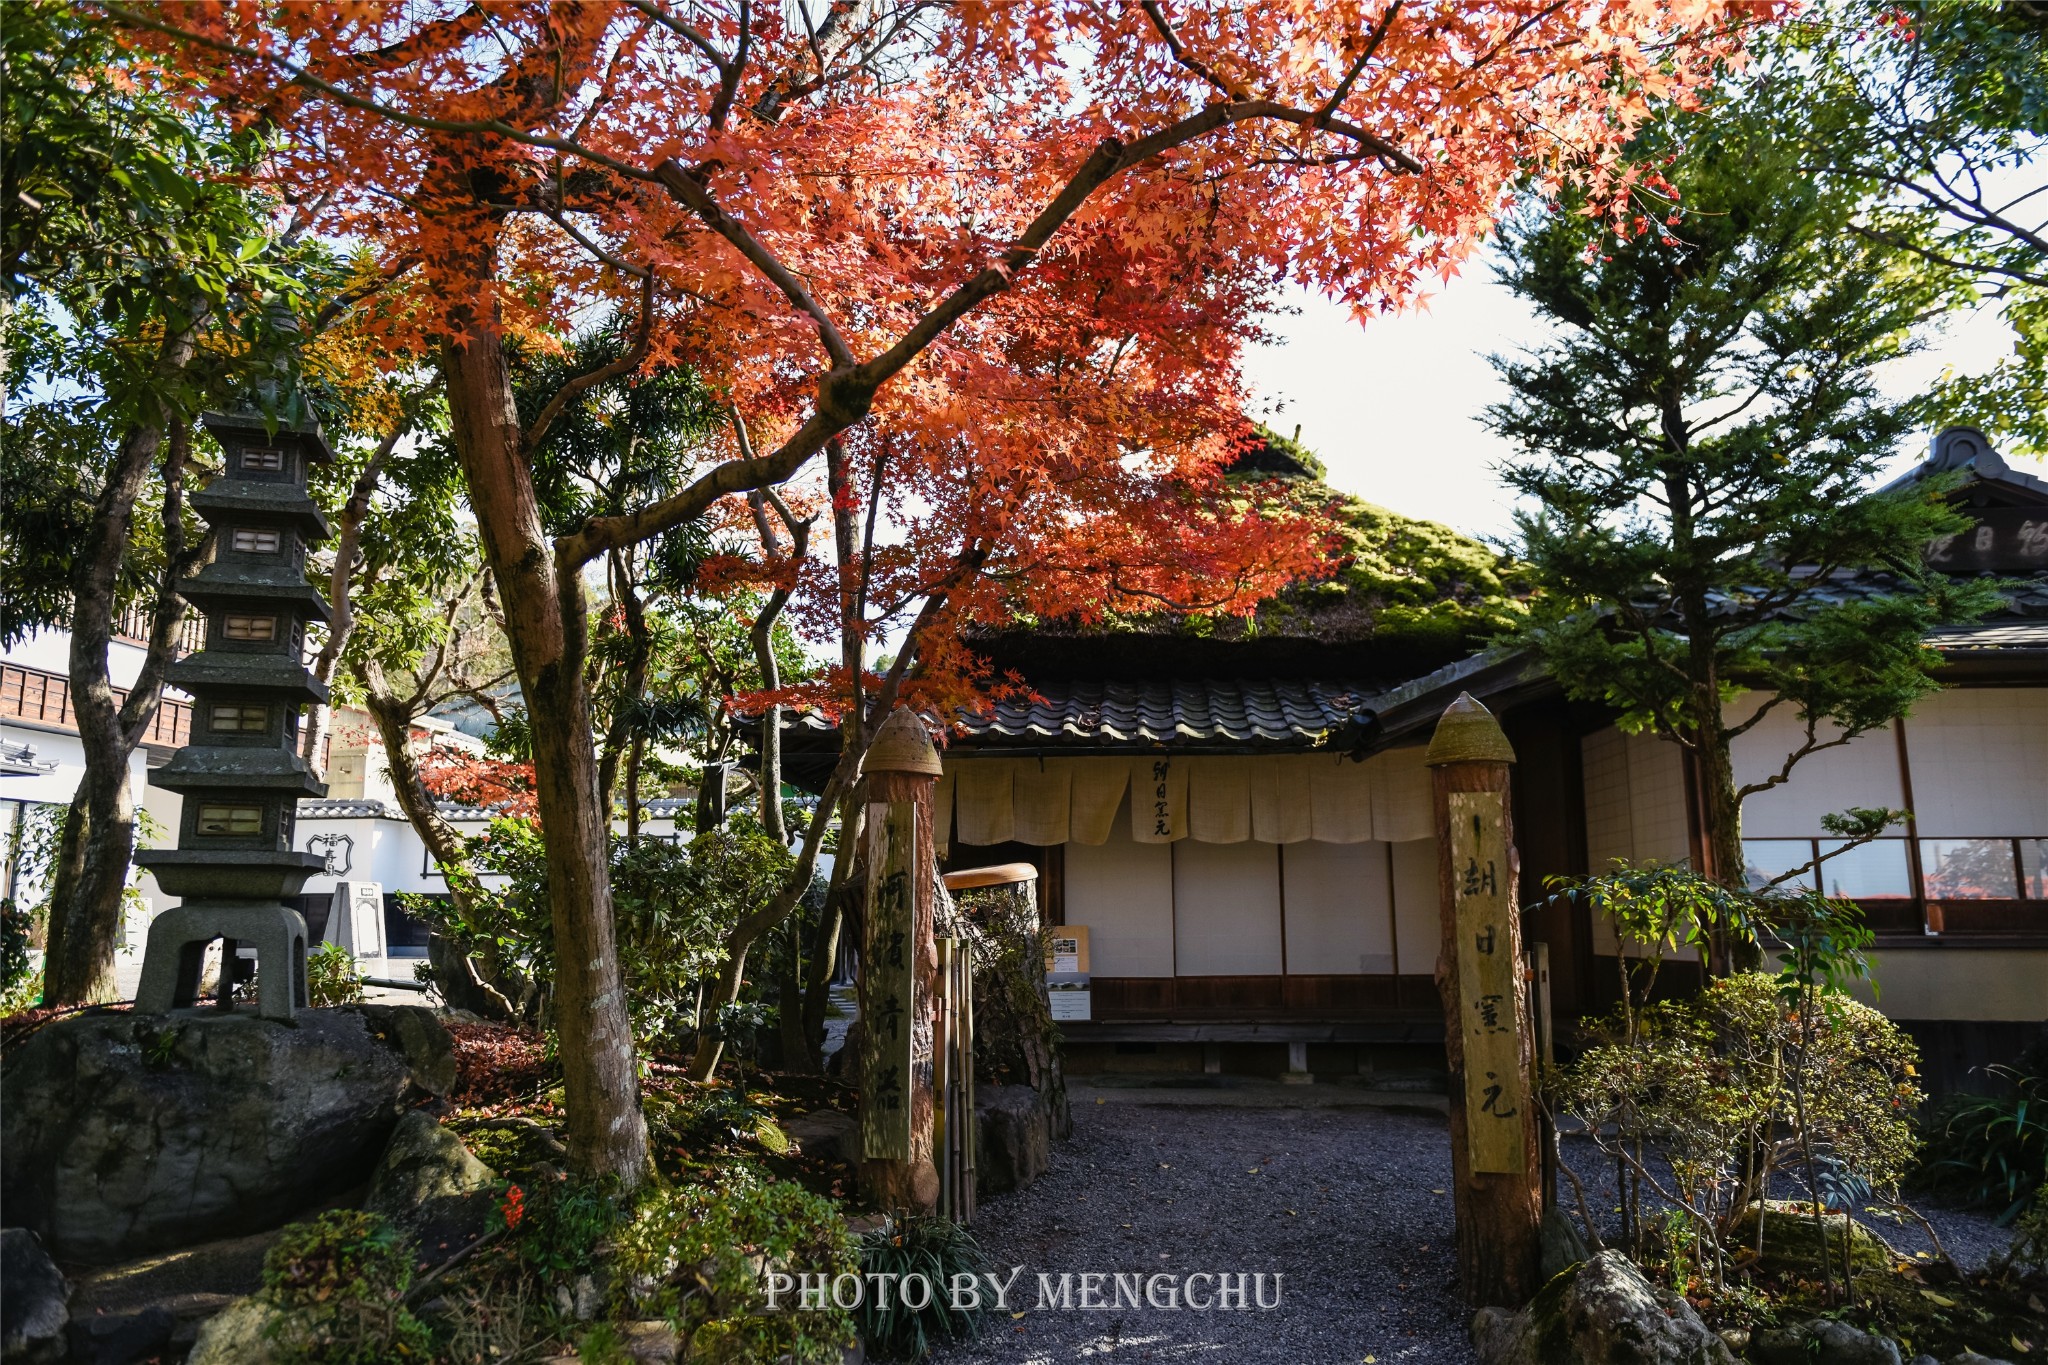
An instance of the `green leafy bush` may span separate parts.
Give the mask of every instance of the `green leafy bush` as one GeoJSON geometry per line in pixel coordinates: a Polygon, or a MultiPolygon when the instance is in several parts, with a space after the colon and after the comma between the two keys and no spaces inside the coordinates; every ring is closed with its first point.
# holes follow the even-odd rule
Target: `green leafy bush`
{"type": "Polygon", "coordinates": [[[1552,1102],[1583,1124],[1594,1143],[1626,1174],[1623,1206],[1636,1212],[1623,1229],[1638,1258],[1689,1262],[1717,1286],[1737,1253],[1736,1227],[1782,1172],[1806,1185],[1802,1207],[1814,1212],[1897,1203],[1896,1191],[1917,1146],[1912,1116],[1921,1098],[1913,1077],[1917,1054],[1910,1040],[1877,1011],[1843,996],[1820,1005],[1788,995],[1779,976],[1747,973],[1714,981],[1697,997],[1638,1006],[1625,1029],[1618,1015],[1601,1025],[1601,1038],[1553,1080],[1552,1102]],[[1643,1214],[1650,1199],[1683,1216],[1660,1219],[1643,1214]]]}
{"type": "Polygon", "coordinates": [[[988,1263],[978,1243],[964,1227],[939,1216],[907,1215],[862,1235],[859,1246],[861,1274],[891,1276],[889,1283],[900,1286],[906,1276],[921,1276],[933,1291],[922,1308],[905,1307],[899,1295],[891,1295],[885,1305],[879,1294],[864,1298],[857,1315],[860,1332],[870,1354],[878,1359],[917,1361],[939,1345],[972,1340],[979,1335],[985,1318],[980,1310],[953,1310],[948,1289],[957,1273],[981,1277],[988,1263]]]}
{"type": "Polygon", "coordinates": [[[556,1181],[538,1185],[512,1203],[520,1212],[507,1217],[517,1235],[516,1244],[521,1260],[546,1279],[569,1279],[597,1271],[611,1237],[626,1215],[619,1195],[610,1183],[556,1181]]]}
{"type": "Polygon", "coordinates": [[[329,1008],[362,1002],[365,996],[364,981],[353,954],[337,944],[329,942],[321,945],[307,957],[307,987],[309,1003],[313,1008],[329,1008]]]}
{"type": "Polygon", "coordinates": [[[385,1362],[431,1359],[428,1329],[403,1306],[413,1275],[412,1247],[382,1216],[355,1210],[336,1210],[285,1228],[265,1259],[263,1277],[266,1293],[282,1311],[269,1330],[281,1365],[381,1365],[385,1362]]]}
{"type": "Polygon", "coordinates": [[[1963,1095],[1949,1097],[1932,1108],[1924,1125],[1926,1160],[1916,1175],[1916,1182],[1973,1207],[1996,1209],[2000,1225],[2010,1224],[2041,1201],[2041,1191],[2048,1180],[2048,1078],[2037,1060],[2028,1066],[1987,1068],[2013,1082],[2012,1092],[1997,1096],[1963,1095]]]}
{"type": "MultiPolygon", "coordinates": [[[[638,1040],[646,1050],[677,1050],[687,1045],[698,1031],[720,1022],[701,1018],[702,985],[716,972],[726,935],[739,918],[765,905],[789,871],[792,855],[741,814],[723,828],[699,834],[688,846],[645,838],[634,845],[614,839],[610,857],[619,964],[638,1040]]],[[[553,930],[547,890],[544,839],[528,819],[493,819],[486,834],[468,843],[475,869],[506,879],[498,890],[473,884],[465,909],[446,897],[403,896],[403,906],[458,948],[507,999],[528,999],[534,1019],[544,1014],[545,983],[553,977],[553,930]]],[[[737,1032],[745,1020],[726,1020],[737,1032]]]]}
{"type": "Polygon", "coordinates": [[[770,1362],[836,1362],[853,1339],[851,1318],[838,1308],[766,1311],[765,1278],[769,1271],[835,1276],[856,1270],[855,1246],[833,1203],[792,1183],[765,1180],[742,1168],[719,1187],[693,1184],[649,1192],[616,1238],[616,1271],[633,1316],[657,1315],[667,1320],[684,1340],[687,1359],[725,1365],[766,1365],[770,1362]]]}
{"type": "Polygon", "coordinates": [[[34,1005],[41,995],[41,973],[31,946],[34,924],[32,915],[11,898],[0,899],[0,1015],[11,1014],[34,1005]]]}

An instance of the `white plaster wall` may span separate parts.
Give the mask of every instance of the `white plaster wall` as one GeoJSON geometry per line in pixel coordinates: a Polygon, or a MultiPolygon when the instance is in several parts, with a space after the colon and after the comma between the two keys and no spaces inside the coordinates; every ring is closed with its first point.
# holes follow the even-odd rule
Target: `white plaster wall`
{"type": "Polygon", "coordinates": [[[1177,973],[1184,976],[1235,975],[1276,975],[1282,971],[1278,845],[1251,842],[1212,844],[1189,839],[1173,844],[1173,896],[1177,973]]]}
{"type": "MultiPolygon", "coordinates": [[[[39,630],[5,650],[4,659],[20,666],[69,677],[70,635],[66,630],[39,630]]],[[[132,686],[141,669],[146,652],[143,648],[117,640],[110,641],[108,652],[109,680],[114,687],[126,689],[132,686]]]]}
{"type": "MultiPolygon", "coordinates": [[[[1749,838],[1822,836],[1821,816],[1858,807],[1902,808],[1905,803],[1900,783],[1895,732],[1887,727],[1861,736],[1842,747],[1818,751],[1798,761],[1785,784],[1748,797],[1741,810],[1742,833],[1749,838]]],[[[1738,786],[1768,778],[1782,769],[1786,756],[1804,744],[1805,728],[1792,706],[1775,707],[1754,728],[1733,741],[1731,756],[1738,786]]],[[[1731,721],[1749,717],[1763,700],[1754,692],[1737,698],[1726,710],[1731,721]]],[[[1831,726],[1819,731],[1824,742],[1840,733],[1831,726]]]]}
{"type": "Polygon", "coordinates": [[[1905,723],[1917,827],[1922,837],[2037,836],[2048,834],[2048,688],[1957,688],[1921,700],[1905,723]]]}
{"type": "Polygon", "coordinates": [[[1393,873],[1398,971],[1404,975],[1433,974],[1441,949],[1440,883],[1436,840],[1426,839],[1389,844],[1393,873]]]}
{"type": "Polygon", "coordinates": [[[1891,1018],[1906,1020],[2039,1021],[2048,1019],[2048,950],[1907,949],[1870,954],[1878,991],[1874,998],[1867,983],[1855,983],[1853,992],[1891,1018]]]}
{"type": "Polygon", "coordinates": [[[1103,845],[1067,844],[1065,867],[1065,922],[1090,927],[1091,974],[1109,977],[1164,977],[1174,975],[1173,885],[1172,844],[1136,844],[1130,837],[1127,796],[1103,845]]]}
{"type": "Polygon", "coordinates": [[[1302,841],[1282,847],[1287,969],[1293,974],[1378,975],[1394,973],[1392,908],[1388,867],[1388,845],[1381,842],[1341,845],[1302,841]]]}
{"type": "Polygon", "coordinates": [[[1585,737],[1581,741],[1589,867],[1596,872],[1607,867],[1613,860],[1633,858],[1634,838],[1630,812],[1628,751],[1625,736],[1610,726],[1585,737]]]}

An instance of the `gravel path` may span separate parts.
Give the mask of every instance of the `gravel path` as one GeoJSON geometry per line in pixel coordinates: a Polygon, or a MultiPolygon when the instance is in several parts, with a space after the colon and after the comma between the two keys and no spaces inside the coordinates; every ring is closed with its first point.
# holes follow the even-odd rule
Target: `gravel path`
{"type": "Polygon", "coordinates": [[[1449,1152],[1444,1118],[1366,1109],[1279,1109],[1206,1107],[1121,1101],[1077,1106],[1074,1139],[1055,1150],[1052,1172],[1028,1190],[985,1203],[973,1229],[1001,1272],[1023,1265],[1008,1306],[1022,1317],[998,1316],[981,1342],[936,1356],[943,1362],[1191,1361],[1416,1365],[1474,1360],[1464,1332],[1468,1316],[1454,1294],[1449,1152]],[[1264,1273],[1266,1303],[1280,1275],[1278,1306],[1269,1310],[1079,1308],[1082,1272],[1102,1272],[1101,1298],[1115,1302],[1114,1274],[1264,1273]],[[1044,1272],[1056,1288],[1062,1272],[1074,1274],[1072,1311],[1040,1306],[1037,1277],[1044,1272]]]}

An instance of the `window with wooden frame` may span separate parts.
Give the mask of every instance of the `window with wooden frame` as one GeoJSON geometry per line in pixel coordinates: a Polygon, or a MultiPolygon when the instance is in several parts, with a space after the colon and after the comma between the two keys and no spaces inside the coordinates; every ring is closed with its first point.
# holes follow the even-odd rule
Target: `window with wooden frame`
{"type": "Polygon", "coordinates": [[[208,728],[211,733],[262,733],[268,730],[270,713],[268,706],[237,703],[221,703],[213,705],[209,713],[208,728]]]}
{"type": "Polygon", "coordinates": [[[223,639],[230,641],[274,642],[277,638],[278,617],[271,615],[259,615],[231,613],[223,616],[222,631],[223,639]]]}
{"type": "Polygon", "coordinates": [[[194,826],[195,833],[202,836],[229,837],[259,837],[263,831],[263,810],[261,806],[248,805],[204,804],[199,807],[194,826]]]}
{"type": "Polygon", "coordinates": [[[272,448],[246,448],[241,452],[240,466],[243,470],[263,472],[282,472],[285,468],[285,459],[283,450],[272,448]]]}
{"type": "Polygon", "coordinates": [[[234,529],[231,539],[232,549],[237,552],[267,554],[276,554],[282,546],[281,534],[278,530],[241,527],[234,529]]]}

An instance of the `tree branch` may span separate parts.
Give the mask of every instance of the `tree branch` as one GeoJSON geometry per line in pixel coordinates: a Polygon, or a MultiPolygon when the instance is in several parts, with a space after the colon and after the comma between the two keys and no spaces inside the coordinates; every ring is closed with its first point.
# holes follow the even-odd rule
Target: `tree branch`
{"type": "Polygon", "coordinates": [[[641,320],[634,346],[626,355],[570,379],[552,397],[528,429],[524,442],[525,452],[529,458],[537,451],[547,431],[570,401],[592,387],[635,371],[649,352],[654,305],[654,278],[650,272],[642,277],[641,320]]]}
{"type": "Polygon", "coordinates": [[[832,319],[788,269],[755,236],[720,207],[707,188],[677,161],[669,158],[656,167],[653,176],[682,203],[731,244],[784,295],[789,302],[814,321],[827,354],[837,368],[855,365],[853,354],[832,319]]]}

